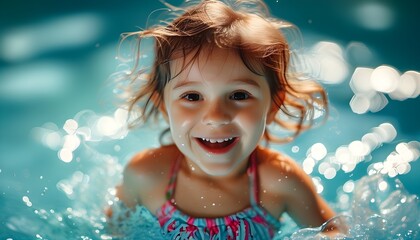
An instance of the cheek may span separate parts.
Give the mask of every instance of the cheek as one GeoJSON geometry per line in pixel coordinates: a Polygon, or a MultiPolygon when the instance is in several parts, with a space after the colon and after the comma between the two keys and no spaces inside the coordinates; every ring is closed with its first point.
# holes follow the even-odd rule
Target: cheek
{"type": "Polygon", "coordinates": [[[185,128],[191,124],[193,117],[191,113],[191,111],[188,111],[177,104],[177,102],[172,99],[173,95],[173,94],[169,89],[165,89],[164,96],[165,108],[167,116],[166,117],[168,121],[170,126],[169,126],[173,135],[178,133],[183,132],[183,128],[185,128]]]}
{"type": "Polygon", "coordinates": [[[184,131],[190,127],[194,122],[195,120],[196,114],[194,114],[194,111],[180,107],[175,104],[172,104],[168,110],[168,115],[169,119],[170,127],[173,131],[184,131]]]}
{"type": "Polygon", "coordinates": [[[260,129],[265,127],[266,117],[266,112],[265,107],[261,106],[255,107],[245,109],[238,114],[237,117],[238,118],[245,129],[256,129],[254,130],[260,131],[260,129]]]}

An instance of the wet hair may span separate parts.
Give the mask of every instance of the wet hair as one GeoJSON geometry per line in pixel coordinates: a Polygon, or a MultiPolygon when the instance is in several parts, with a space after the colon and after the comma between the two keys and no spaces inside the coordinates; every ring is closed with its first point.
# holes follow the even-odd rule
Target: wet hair
{"type": "Polygon", "coordinates": [[[271,123],[291,132],[288,136],[284,137],[269,133],[269,129],[265,130],[264,137],[267,142],[286,142],[291,140],[303,130],[309,128],[313,125],[314,113],[317,109],[322,109],[327,112],[327,99],[325,91],[318,82],[305,78],[291,64],[292,51],[282,31],[289,29],[298,29],[292,24],[270,17],[267,6],[261,1],[255,0],[224,0],[204,0],[197,3],[187,1],[189,5],[179,8],[166,4],[175,15],[173,19],[141,31],[127,33],[122,36],[122,42],[131,37],[135,37],[136,41],[135,59],[133,69],[127,77],[130,81],[128,88],[131,92],[127,102],[130,113],[140,111],[137,120],[145,122],[152,117],[156,117],[164,111],[163,94],[165,85],[179,73],[171,73],[170,61],[180,57],[184,59],[184,69],[196,59],[204,48],[217,48],[233,50],[239,55],[246,67],[254,73],[265,77],[270,88],[273,111],[278,112],[271,123]],[[148,67],[141,66],[139,62],[142,54],[141,41],[152,38],[154,46],[154,56],[153,63],[148,67]],[[185,56],[193,54],[192,59],[187,63],[185,56]]]}

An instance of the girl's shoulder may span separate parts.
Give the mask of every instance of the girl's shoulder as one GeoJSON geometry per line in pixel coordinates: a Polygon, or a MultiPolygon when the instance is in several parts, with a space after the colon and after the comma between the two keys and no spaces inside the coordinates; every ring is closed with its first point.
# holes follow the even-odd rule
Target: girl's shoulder
{"type": "Polygon", "coordinates": [[[308,181],[308,176],[298,164],[290,157],[278,151],[271,149],[266,148],[259,146],[256,151],[258,166],[259,177],[262,185],[266,188],[269,188],[273,191],[284,191],[288,192],[292,186],[294,188],[298,186],[307,185],[308,181]]]}
{"type": "Polygon", "coordinates": [[[293,159],[286,155],[280,152],[273,149],[267,148],[260,146],[258,146],[256,150],[256,156],[258,160],[258,168],[260,169],[267,170],[271,169],[275,172],[283,174],[290,174],[298,168],[299,169],[298,165],[296,163],[293,159]]]}
{"type": "Polygon", "coordinates": [[[142,204],[146,204],[145,196],[148,197],[158,199],[160,195],[164,196],[165,187],[168,183],[172,163],[179,157],[180,152],[174,144],[169,146],[164,146],[156,148],[143,150],[134,156],[126,166],[123,173],[123,180],[121,185],[117,189],[117,196],[128,206],[133,206],[140,203],[142,204]]]}
{"type": "Polygon", "coordinates": [[[147,149],[140,152],[136,154],[126,166],[126,171],[130,171],[135,174],[146,175],[162,174],[161,172],[169,169],[180,153],[178,149],[175,145],[166,145],[168,146],[163,146],[156,148],[147,149]]]}

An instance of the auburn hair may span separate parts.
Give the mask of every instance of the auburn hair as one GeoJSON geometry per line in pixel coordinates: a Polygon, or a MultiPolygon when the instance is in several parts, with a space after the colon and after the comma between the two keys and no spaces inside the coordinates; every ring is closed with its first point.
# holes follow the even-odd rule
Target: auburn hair
{"type": "MultiPolygon", "coordinates": [[[[189,54],[193,54],[192,62],[198,57],[200,51],[206,47],[214,48],[231,49],[237,52],[243,62],[252,72],[264,76],[270,88],[273,110],[278,112],[271,123],[291,132],[288,136],[282,137],[272,134],[266,129],[264,135],[265,141],[278,143],[290,141],[302,131],[312,126],[315,111],[321,109],[326,113],[328,112],[327,98],[323,87],[317,82],[308,78],[296,71],[295,66],[290,66],[292,52],[284,35],[283,31],[287,30],[298,31],[296,27],[289,23],[269,16],[267,7],[262,1],[256,0],[225,0],[204,0],[197,3],[187,1],[191,5],[180,8],[166,4],[170,11],[174,15],[173,19],[144,30],[123,34],[121,43],[133,36],[136,40],[133,69],[124,78],[129,80],[127,100],[129,112],[141,111],[137,119],[145,122],[152,117],[157,117],[163,109],[163,94],[165,85],[179,73],[170,73],[170,61],[176,58],[184,57],[189,54]],[[149,67],[140,65],[142,53],[141,42],[146,39],[152,39],[154,46],[154,57],[153,62],[149,67]]],[[[184,62],[184,67],[190,64],[184,62]]],[[[132,126],[137,125],[133,122],[132,126]]]]}

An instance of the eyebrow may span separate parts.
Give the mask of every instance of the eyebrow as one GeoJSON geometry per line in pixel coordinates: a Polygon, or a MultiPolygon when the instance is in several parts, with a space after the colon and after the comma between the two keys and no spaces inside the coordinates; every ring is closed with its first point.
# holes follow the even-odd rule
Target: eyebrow
{"type": "Polygon", "coordinates": [[[173,89],[175,89],[183,87],[190,85],[195,85],[199,83],[198,81],[190,81],[185,79],[181,81],[174,86],[173,89]]]}
{"type": "MultiPolygon", "coordinates": [[[[239,78],[231,80],[228,82],[234,82],[243,83],[254,86],[260,88],[260,85],[256,80],[248,78],[239,78]]],[[[198,84],[201,82],[197,81],[190,81],[186,79],[183,80],[179,82],[179,83],[175,85],[173,89],[175,89],[180,88],[185,86],[198,84]]]]}
{"type": "Polygon", "coordinates": [[[240,82],[251,85],[258,87],[260,87],[260,84],[256,80],[248,78],[240,78],[232,80],[232,82],[240,82]]]}

